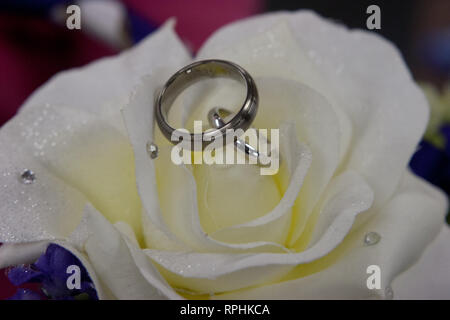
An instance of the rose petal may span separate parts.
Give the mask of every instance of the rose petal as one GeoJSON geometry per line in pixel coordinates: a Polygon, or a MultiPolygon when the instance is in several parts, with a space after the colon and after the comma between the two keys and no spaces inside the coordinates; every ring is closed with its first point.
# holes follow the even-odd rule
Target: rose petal
{"type": "Polygon", "coordinates": [[[450,240],[450,228],[445,225],[437,237],[426,250],[418,262],[409,269],[402,273],[394,280],[392,285],[396,299],[410,299],[414,300],[433,299],[437,300],[450,299],[450,283],[448,275],[448,270],[450,270],[450,251],[448,247],[450,240]]]}
{"type": "MultiPolygon", "coordinates": [[[[305,10],[294,14],[278,13],[273,13],[242,20],[224,27],[215,32],[206,42],[199,51],[198,58],[202,58],[210,56],[222,56],[236,61],[250,68],[252,75],[275,77],[294,80],[306,84],[320,93],[329,101],[338,119],[340,134],[340,161],[346,155],[352,136],[352,124],[348,115],[339,107],[336,94],[326,78],[321,74],[311,58],[315,51],[303,46],[295,40],[296,29],[290,28],[291,20],[300,19],[309,14],[305,10]]],[[[340,70],[341,66],[334,66],[332,70],[340,70]]],[[[309,26],[304,30],[310,30],[309,26]]]]}
{"type": "MultiPolygon", "coordinates": [[[[165,138],[155,137],[159,148],[158,158],[153,162],[149,157],[145,147],[148,141],[153,141],[151,133],[148,129],[148,124],[152,123],[153,113],[147,106],[153,101],[153,93],[146,88],[154,86],[158,79],[154,78],[145,78],[141,86],[136,89],[130,103],[124,111],[124,116],[134,149],[136,162],[136,173],[138,185],[146,212],[144,220],[144,227],[152,231],[145,233],[148,247],[169,250],[178,250],[188,245],[201,251],[229,251],[233,249],[240,251],[257,248],[261,250],[274,245],[263,241],[251,244],[239,245],[225,244],[206,236],[202,230],[198,219],[197,200],[195,190],[196,186],[191,172],[181,167],[176,167],[170,160],[169,154],[170,148],[169,143],[165,138]],[[159,190],[160,199],[157,198],[155,180],[155,167],[159,165],[157,172],[161,173],[168,190],[159,190]],[[177,218],[163,220],[160,211],[159,204],[162,200],[166,205],[162,205],[164,211],[172,212],[177,215],[177,218]],[[177,192],[173,190],[177,186],[181,186],[191,192],[177,192]],[[179,209],[170,208],[175,206],[179,209]]],[[[275,244],[275,248],[280,252],[279,245],[275,244]]],[[[159,130],[155,133],[160,135],[159,130]]],[[[301,184],[301,180],[296,182],[301,184]]]]}
{"type": "MultiPolygon", "coordinates": [[[[282,118],[281,114],[287,119],[295,118],[298,131],[301,136],[300,142],[306,142],[311,149],[314,159],[299,198],[293,221],[294,228],[289,236],[289,245],[294,246],[304,229],[306,222],[325,187],[329,182],[345,152],[350,140],[351,124],[344,113],[336,105],[336,98],[316,67],[308,57],[306,51],[297,44],[286,23],[279,20],[275,26],[259,34],[254,34],[244,42],[236,41],[226,49],[220,50],[214,45],[206,44],[199,54],[202,58],[214,56],[234,61],[246,68],[255,77],[270,77],[272,81],[258,82],[258,88],[261,93],[261,103],[260,114],[266,112],[269,116],[265,119],[260,117],[255,121],[259,127],[276,127],[271,117],[282,118]],[[283,104],[287,104],[287,108],[291,112],[278,114],[283,104]]],[[[229,37],[228,30],[218,34],[217,37],[229,37]]],[[[233,27],[230,32],[234,34],[233,27]]]]}
{"type": "Polygon", "coordinates": [[[129,216],[129,224],[140,234],[140,205],[131,173],[133,164],[126,159],[133,158],[126,140],[120,135],[125,133],[120,110],[128,99],[132,89],[143,75],[151,73],[162,64],[172,64],[179,61],[180,55],[187,57],[187,52],[174,33],[172,22],[132,49],[112,58],[103,59],[84,68],[59,74],[34,93],[26,102],[17,116],[0,130],[0,169],[0,184],[3,188],[0,197],[0,241],[7,242],[31,241],[67,237],[80,221],[83,208],[88,201],[85,195],[114,222],[129,216]],[[17,178],[25,168],[36,172],[37,180],[31,185],[22,185],[17,178]],[[103,161],[109,157],[108,161],[98,167],[89,165],[103,161]],[[102,188],[96,187],[101,182],[102,188]]]}
{"type": "Polygon", "coordinates": [[[29,264],[35,262],[45,251],[48,245],[48,241],[37,241],[39,242],[20,243],[16,244],[12,243],[7,243],[0,246],[0,269],[11,266],[23,264],[29,264]]]}
{"type": "Polygon", "coordinates": [[[341,177],[345,183],[336,183],[335,186],[341,186],[340,194],[331,199],[339,198],[325,204],[324,211],[340,210],[334,221],[324,233],[318,242],[308,249],[302,252],[289,254],[263,253],[246,254],[192,253],[181,252],[177,253],[154,250],[145,250],[148,256],[168,271],[164,273],[169,282],[176,287],[200,293],[222,292],[239,289],[258,284],[271,282],[278,279],[295,266],[311,262],[326,255],[341,243],[353,225],[356,215],[370,208],[373,194],[369,186],[355,173],[345,173],[346,177],[341,177]],[[333,206],[327,209],[327,205],[333,206]]]}
{"type": "Polygon", "coordinates": [[[28,242],[52,239],[67,236],[76,226],[81,218],[82,208],[86,200],[77,190],[67,184],[59,177],[52,173],[44,163],[38,161],[34,154],[36,147],[32,141],[36,138],[33,125],[34,118],[32,113],[18,115],[14,120],[4,125],[0,131],[0,185],[3,189],[0,193],[0,242],[28,242]],[[26,170],[30,170],[34,173],[35,179],[33,183],[24,184],[20,175],[26,170]],[[30,123],[29,131],[24,127],[24,123],[30,123]],[[31,130],[30,139],[25,138],[31,130]]]}
{"type": "Polygon", "coordinates": [[[339,215],[348,210],[353,211],[348,205],[350,203],[359,206],[370,208],[374,198],[374,192],[359,175],[353,171],[346,171],[333,179],[327,187],[324,193],[324,197],[316,212],[316,216],[312,216],[309,221],[310,225],[305,229],[313,230],[310,237],[300,238],[304,241],[308,240],[308,247],[313,247],[326,233],[334,224],[339,215]]]}
{"type": "MultiPolygon", "coordinates": [[[[85,112],[60,106],[58,107],[47,105],[41,109],[35,108],[20,114],[2,130],[2,139],[5,139],[3,168],[7,169],[8,162],[15,167],[25,162],[31,162],[27,167],[24,163],[21,169],[16,169],[14,174],[5,173],[2,178],[5,184],[10,184],[11,194],[7,191],[1,195],[6,197],[5,206],[9,203],[10,209],[4,213],[6,223],[8,217],[17,221],[26,216],[30,222],[38,221],[25,232],[31,232],[39,228],[41,223],[50,220],[41,228],[49,232],[57,232],[54,237],[65,237],[73,230],[80,220],[83,206],[89,201],[102,211],[105,216],[113,222],[124,219],[132,225],[139,238],[141,225],[141,206],[135,186],[133,174],[133,162],[132,151],[125,137],[111,125],[85,112]],[[36,181],[28,186],[20,183],[18,176],[26,167],[36,173],[36,181]],[[47,179],[59,180],[59,184],[44,186],[47,179]],[[9,154],[6,148],[12,148],[17,150],[9,154]],[[14,142],[21,146],[19,155],[14,142]],[[57,216],[61,216],[60,220],[51,221],[57,216]],[[26,210],[29,206],[33,208],[32,212],[26,210]],[[53,222],[60,224],[52,227],[53,222]],[[19,212],[23,206],[25,212],[19,212]],[[20,197],[29,200],[24,202],[20,197]],[[52,188],[59,188],[54,192],[52,188]],[[13,205],[16,198],[17,205],[13,205]]],[[[7,227],[12,228],[16,224],[10,223],[7,227]]],[[[38,237],[30,240],[40,240],[38,237]]]]}
{"type": "Polygon", "coordinates": [[[445,196],[438,190],[408,172],[404,177],[398,192],[381,211],[378,215],[373,217],[370,221],[348,236],[342,244],[329,255],[308,265],[300,266],[282,282],[258,288],[234,292],[216,297],[223,299],[301,299],[355,299],[384,298],[389,297],[389,287],[391,282],[397,275],[415,262],[426,247],[433,239],[442,226],[443,216],[447,208],[447,202],[445,196]],[[368,290],[366,283],[368,276],[367,267],[371,265],[378,265],[381,270],[381,289],[368,290]],[[370,246],[364,246],[364,236],[369,232],[376,232],[382,237],[378,244],[370,246]]]}
{"type": "MultiPolygon", "coordinates": [[[[344,118],[350,119],[353,127],[351,151],[340,168],[356,170],[365,177],[375,192],[375,207],[380,206],[391,196],[398,186],[403,170],[407,166],[409,159],[425,129],[428,116],[427,104],[423,94],[411,77],[398,51],[391,44],[374,33],[362,31],[349,31],[343,26],[331,23],[311,12],[300,11],[295,13],[282,13],[271,15],[265,15],[241,21],[221,29],[210,38],[199,53],[201,57],[216,55],[234,60],[248,68],[252,74],[258,74],[259,70],[282,75],[287,78],[299,80],[311,86],[326,97],[331,103],[338,115],[343,111],[347,116],[339,116],[341,130],[345,130],[348,125],[344,118]],[[286,41],[285,33],[278,32],[280,23],[284,23],[289,26],[297,46],[286,41]],[[252,37],[256,39],[265,35],[268,40],[256,42],[249,41],[252,37]],[[274,54],[278,54],[278,59],[274,59],[274,54]],[[274,68],[265,69],[266,65],[274,68]],[[285,49],[288,42],[289,50],[285,49]]],[[[347,143],[344,138],[341,142],[341,154],[347,143]]],[[[348,133],[343,132],[342,137],[349,137],[348,133]]]]}
{"type": "MultiPolygon", "coordinates": [[[[312,210],[337,166],[339,158],[339,133],[338,121],[329,102],[314,90],[300,83],[280,78],[256,77],[260,99],[260,107],[253,126],[257,128],[268,129],[272,128],[279,129],[286,119],[295,125],[295,135],[311,149],[314,159],[294,208],[293,229],[291,237],[295,239],[301,233],[312,210]]],[[[286,211],[279,210],[282,206],[269,213],[269,204],[265,212],[256,211],[243,200],[239,201],[238,196],[232,203],[235,208],[236,214],[247,220],[251,217],[258,217],[253,221],[249,221],[243,224],[215,232],[212,236],[217,239],[233,243],[266,240],[284,244],[287,236],[286,227],[286,222],[279,219],[286,211]],[[276,226],[267,223],[278,219],[276,226]],[[271,232],[266,232],[270,228],[271,232]]],[[[239,102],[230,92],[223,89],[225,83],[218,81],[214,83],[205,83],[203,87],[196,88],[195,95],[188,96],[187,101],[195,106],[191,119],[198,119],[206,121],[206,116],[211,106],[220,105],[232,110],[239,102]]],[[[212,220],[204,217],[214,217],[215,222],[221,219],[220,209],[211,205],[205,206],[204,194],[207,183],[203,181],[205,172],[209,172],[209,175],[220,174],[217,170],[225,170],[220,167],[209,167],[205,169],[194,166],[194,172],[198,186],[200,209],[200,216],[206,226],[206,231],[216,231],[220,224],[214,228],[208,227],[212,220]]],[[[242,188],[255,189],[249,184],[252,180],[250,171],[255,168],[249,168],[249,172],[239,174],[250,177],[240,184],[242,188]]],[[[220,180],[222,188],[239,191],[227,179],[224,175],[220,180]]],[[[270,66],[266,67],[262,66],[253,70],[257,75],[262,73],[270,75],[268,68],[273,71],[270,66]]],[[[224,213],[223,219],[229,225],[237,224],[232,215],[224,213]]],[[[183,231],[186,227],[179,218],[174,220],[180,222],[180,227],[183,231]]],[[[282,148],[289,149],[289,145],[281,145],[282,148]]],[[[166,172],[169,168],[159,169],[159,171],[166,172]]],[[[236,59],[240,59],[245,53],[241,53],[236,59]]],[[[183,107],[189,109],[189,104],[185,103],[183,107]]],[[[282,186],[282,193],[286,190],[287,186],[282,186]]],[[[223,192],[217,191],[216,198],[223,192]]],[[[261,179],[267,182],[269,176],[261,179]]],[[[261,189],[261,194],[265,194],[266,190],[261,189]]],[[[246,167],[238,170],[245,171],[246,167]]],[[[211,182],[208,187],[215,184],[211,182]]],[[[291,201],[288,206],[293,206],[291,201]]],[[[176,202],[171,205],[177,206],[176,202]]],[[[296,242],[292,240],[291,245],[296,242]]]]}
{"type": "Polygon", "coordinates": [[[170,149],[166,149],[160,150],[160,159],[157,160],[157,182],[159,177],[159,187],[158,191],[161,208],[165,220],[171,231],[186,244],[192,248],[191,250],[202,252],[229,252],[233,251],[240,252],[251,250],[252,251],[282,251],[282,245],[262,240],[256,242],[232,244],[223,242],[216,240],[204,232],[199,219],[197,197],[196,182],[190,170],[183,166],[177,166],[170,161],[170,149]],[[173,190],[177,186],[182,186],[183,190],[179,191],[173,190]]]}
{"type": "MultiPolygon", "coordinates": [[[[295,128],[292,123],[282,123],[280,130],[280,156],[282,160],[282,165],[286,165],[285,174],[287,175],[286,182],[282,182],[283,178],[279,178],[279,184],[288,184],[282,198],[274,208],[256,219],[226,228],[220,229],[211,235],[215,239],[229,243],[244,243],[260,241],[262,240],[275,242],[284,245],[288,234],[292,217],[292,211],[299,193],[304,184],[304,180],[310,166],[312,156],[309,148],[305,145],[299,144],[296,137],[295,128]]],[[[233,195],[232,191],[223,190],[222,193],[219,189],[218,194],[225,195],[233,200],[230,210],[234,208],[238,208],[242,210],[241,214],[245,215],[246,211],[254,210],[251,204],[247,204],[248,200],[244,198],[241,203],[235,200],[240,198],[233,195]]],[[[260,184],[258,183],[253,188],[256,193],[261,192],[260,184]]],[[[241,182],[243,188],[249,188],[247,182],[241,182]]],[[[226,178],[224,177],[220,181],[222,185],[226,183],[226,178]]],[[[216,208],[211,208],[211,214],[215,214],[216,208]]],[[[233,189],[234,185],[230,184],[227,189],[233,189]]],[[[241,188],[235,188],[239,193],[241,188]]],[[[241,174],[240,179],[246,177],[241,174]]],[[[253,173],[258,176],[260,172],[253,173]]]]}
{"type": "MultiPolygon", "coordinates": [[[[197,184],[201,183],[198,178],[196,182],[191,172],[186,168],[177,166],[171,163],[168,152],[161,152],[157,163],[157,180],[159,184],[159,197],[164,216],[172,231],[198,251],[221,252],[263,251],[280,252],[281,245],[286,237],[287,229],[291,216],[291,209],[300,189],[311,160],[311,156],[307,147],[291,143],[295,138],[293,126],[287,126],[281,133],[281,143],[283,147],[282,156],[286,164],[290,164],[292,175],[289,180],[289,187],[280,203],[271,211],[259,218],[249,222],[226,229],[210,235],[206,235],[200,223],[197,195],[197,184]],[[182,186],[191,192],[178,192],[173,190],[174,186],[182,186]]],[[[244,170],[249,170],[259,178],[259,167],[255,166],[248,168],[239,169],[243,173],[249,174],[244,170]]],[[[209,170],[236,170],[233,168],[220,168],[214,167],[209,170]]],[[[220,183],[227,185],[229,177],[224,176],[220,183]]],[[[234,199],[233,206],[239,208],[240,204],[234,199]]],[[[249,179],[243,186],[249,189],[249,179]]],[[[215,208],[211,208],[211,214],[215,214],[215,208]]],[[[263,192],[258,183],[258,192],[263,192]]],[[[266,179],[273,179],[269,176],[262,176],[266,179]]],[[[248,205],[243,209],[252,210],[248,205]]],[[[235,185],[228,185],[229,188],[235,188],[235,185]]]]}
{"type": "Polygon", "coordinates": [[[259,78],[258,85],[261,98],[261,106],[259,114],[254,125],[263,128],[279,128],[284,120],[294,124],[298,141],[305,144],[310,148],[313,160],[306,176],[302,187],[293,207],[293,216],[291,224],[292,228],[287,238],[287,244],[291,247],[296,246],[296,242],[305,229],[308,220],[319,200],[325,188],[330,181],[338,165],[339,158],[340,138],[339,123],[331,105],[326,99],[314,90],[298,82],[276,78],[259,78]]]}
{"type": "MultiPolygon", "coordinates": [[[[148,247],[156,247],[167,250],[177,250],[187,247],[175,237],[168,228],[161,216],[156,184],[155,164],[150,158],[147,152],[147,144],[154,142],[153,125],[154,127],[153,108],[148,107],[155,101],[155,90],[170,73],[170,70],[165,69],[159,71],[162,75],[153,77],[146,77],[142,79],[142,83],[136,88],[127,106],[123,111],[123,115],[130,141],[134,151],[136,183],[143,207],[143,227],[145,241],[148,247]]],[[[163,145],[158,142],[158,148],[163,151],[163,145]]],[[[179,64],[182,64],[183,59],[181,56],[179,64]]],[[[165,139],[165,145],[170,143],[165,139]]]]}
{"type": "Polygon", "coordinates": [[[121,299],[161,299],[170,298],[175,299],[180,298],[159,274],[157,270],[145,256],[142,252],[127,236],[123,236],[98,212],[92,206],[86,207],[87,220],[90,231],[90,235],[85,244],[85,249],[91,263],[100,279],[116,298],[121,299]]]}

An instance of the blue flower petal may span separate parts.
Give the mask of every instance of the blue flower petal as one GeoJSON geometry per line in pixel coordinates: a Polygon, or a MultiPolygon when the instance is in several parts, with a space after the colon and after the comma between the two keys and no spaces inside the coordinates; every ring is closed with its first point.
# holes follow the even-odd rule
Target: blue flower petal
{"type": "Polygon", "coordinates": [[[8,300],[43,300],[43,297],[38,293],[28,289],[21,288],[20,287],[12,297],[8,298],[8,300]]]}
{"type": "Polygon", "coordinates": [[[7,274],[10,281],[10,282],[16,286],[23,285],[21,284],[33,282],[38,282],[42,281],[43,277],[43,273],[42,272],[31,269],[30,267],[25,266],[23,267],[16,267],[9,270],[8,274],[7,274]]]}
{"type": "Polygon", "coordinates": [[[443,150],[438,149],[432,144],[425,141],[422,141],[417,152],[413,156],[411,160],[410,165],[411,169],[419,176],[436,185],[440,185],[442,177],[441,173],[448,164],[448,158],[443,150]]]}
{"type": "MultiPolygon", "coordinates": [[[[97,300],[98,298],[95,288],[86,270],[80,260],[68,250],[56,244],[50,244],[47,248],[45,253],[30,267],[19,267],[12,269],[8,275],[13,283],[17,285],[32,282],[40,282],[42,290],[48,298],[55,300],[93,299],[97,300]],[[71,273],[67,273],[68,267],[72,265],[77,265],[80,269],[80,279],[81,289],[69,289],[67,285],[67,280],[71,275],[71,273]]],[[[19,298],[27,294],[32,295],[32,293],[27,291],[22,291],[15,294],[14,298],[19,298]]]]}
{"type": "Polygon", "coordinates": [[[447,125],[442,126],[441,130],[440,130],[443,135],[444,136],[446,140],[446,144],[445,149],[447,156],[450,157],[450,124],[445,124],[447,125]]]}

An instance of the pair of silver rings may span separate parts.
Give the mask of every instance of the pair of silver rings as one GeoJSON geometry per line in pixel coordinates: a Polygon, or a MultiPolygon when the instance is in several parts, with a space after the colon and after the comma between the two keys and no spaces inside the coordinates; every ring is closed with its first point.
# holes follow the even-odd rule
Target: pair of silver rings
{"type": "MultiPolygon", "coordinates": [[[[173,136],[181,136],[184,142],[194,146],[197,141],[203,148],[220,136],[224,141],[228,141],[226,138],[230,132],[240,129],[244,131],[250,127],[256,115],[258,108],[258,93],[256,85],[253,79],[248,72],[236,64],[225,60],[201,60],[184,67],[171,76],[157,96],[155,108],[156,120],[161,131],[168,140],[174,143],[173,136]],[[246,86],[246,97],[240,110],[233,116],[228,110],[218,107],[212,108],[208,114],[208,119],[212,129],[204,131],[200,134],[192,133],[179,132],[169,124],[167,119],[170,108],[178,95],[188,87],[201,80],[220,77],[230,78],[238,81],[246,86]],[[230,118],[227,122],[223,118],[230,118]]],[[[264,156],[259,153],[257,149],[239,139],[234,139],[235,147],[244,152],[249,156],[255,157],[259,161],[264,156]]]]}

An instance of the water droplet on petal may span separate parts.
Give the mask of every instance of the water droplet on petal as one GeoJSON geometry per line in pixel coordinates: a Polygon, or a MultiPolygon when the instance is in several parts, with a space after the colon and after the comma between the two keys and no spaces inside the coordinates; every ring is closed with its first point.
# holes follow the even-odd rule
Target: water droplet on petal
{"type": "Polygon", "coordinates": [[[394,298],[394,294],[393,290],[391,286],[387,286],[385,289],[385,298],[388,300],[392,300],[394,298]]]}
{"type": "Polygon", "coordinates": [[[376,244],[381,240],[381,236],[378,233],[374,232],[370,232],[366,234],[364,238],[364,244],[367,246],[375,245],[376,244]]]}
{"type": "Polygon", "coordinates": [[[148,155],[149,155],[151,159],[153,159],[157,158],[158,154],[158,146],[153,143],[148,142],[146,147],[148,155]]]}
{"type": "Polygon", "coordinates": [[[28,169],[25,169],[22,173],[20,177],[21,177],[21,179],[22,183],[27,184],[32,184],[36,179],[35,173],[32,171],[28,169]]]}

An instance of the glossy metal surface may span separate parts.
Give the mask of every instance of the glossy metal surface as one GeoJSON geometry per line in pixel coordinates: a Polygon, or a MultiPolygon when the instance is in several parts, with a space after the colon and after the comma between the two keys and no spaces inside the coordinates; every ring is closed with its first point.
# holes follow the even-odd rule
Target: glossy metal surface
{"type": "Polygon", "coordinates": [[[255,82],[249,74],[241,67],[231,62],[223,60],[201,60],[193,63],[183,68],[174,74],[166,83],[158,95],[155,105],[155,112],[156,120],[161,131],[168,140],[175,144],[180,140],[172,137],[182,137],[183,141],[191,142],[191,149],[193,149],[194,141],[200,142],[203,148],[214,140],[214,138],[220,136],[226,141],[227,129],[240,129],[244,130],[248,129],[255,118],[258,106],[258,94],[255,82]],[[184,90],[191,85],[206,78],[216,78],[218,77],[232,78],[239,81],[246,86],[247,92],[245,100],[239,112],[221,126],[205,131],[200,134],[188,133],[177,130],[170,125],[167,120],[169,111],[177,96],[184,90]]]}

